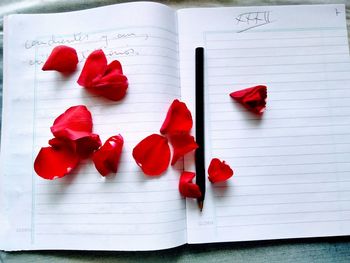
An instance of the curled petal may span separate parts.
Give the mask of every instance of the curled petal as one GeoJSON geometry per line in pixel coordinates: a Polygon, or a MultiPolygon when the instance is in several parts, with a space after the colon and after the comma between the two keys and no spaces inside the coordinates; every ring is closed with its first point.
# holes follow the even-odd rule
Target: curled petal
{"type": "Polygon", "coordinates": [[[257,114],[262,114],[264,111],[266,107],[267,91],[267,87],[263,85],[259,85],[254,87],[253,87],[234,92],[233,92],[229,95],[234,99],[242,104],[249,110],[257,114]]]}
{"type": "Polygon", "coordinates": [[[104,75],[108,75],[112,73],[115,73],[121,75],[123,74],[122,66],[120,62],[117,60],[112,61],[110,64],[108,64],[105,72],[104,75]]]}
{"type": "Polygon", "coordinates": [[[75,71],[78,63],[78,58],[76,50],[74,48],[62,45],[58,46],[56,46],[52,51],[44,65],[42,69],[42,70],[46,71],[51,70],[55,70],[64,73],[70,73],[75,71]]]}
{"type": "Polygon", "coordinates": [[[95,165],[96,168],[102,176],[105,176],[110,173],[116,173],[117,171],[120,158],[124,141],[122,136],[121,135],[117,135],[111,137],[105,142],[103,146],[94,153],[93,157],[93,161],[95,165]]]}
{"type": "Polygon", "coordinates": [[[107,60],[104,52],[100,49],[92,52],[88,57],[85,62],[84,66],[80,75],[77,82],[80,85],[87,88],[92,86],[92,82],[95,78],[100,77],[104,74],[107,68],[107,60]]]}
{"type": "Polygon", "coordinates": [[[90,111],[83,105],[79,105],[71,107],[58,117],[55,120],[52,127],[51,126],[51,131],[55,137],[60,138],[66,138],[71,140],[75,140],[84,137],[89,136],[92,131],[92,117],[90,111]]]}
{"type": "Polygon", "coordinates": [[[123,98],[126,94],[128,86],[128,79],[123,73],[122,67],[120,62],[116,60],[107,65],[107,60],[103,51],[101,50],[96,50],[88,57],[85,64],[82,72],[78,80],[78,84],[86,88],[90,91],[98,95],[102,96],[111,100],[117,101],[123,98]]]}
{"type": "Polygon", "coordinates": [[[132,155],[136,162],[141,168],[144,174],[151,176],[156,176],[162,174],[167,168],[169,164],[170,160],[170,149],[168,144],[168,140],[164,137],[160,135],[156,134],[152,134],[144,139],[134,147],[132,155]]]}
{"type": "Polygon", "coordinates": [[[191,172],[188,172],[184,171],[181,175],[179,182],[179,191],[184,197],[193,198],[197,198],[201,197],[201,193],[200,189],[198,185],[192,182],[193,178],[195,177],[195,173],[191,172]]]}
{"type": "Polygon", "coordinates": [[[73,151],[82,159],[84,159],[90,157],[92,153],[98,149],[101,145],[102,144],[99,135],[92,133],[88,135],[75,140],[71,140],[66,138],[54,138],[50,140],[48,142],[53,148],[68,147],[73,151]]]}
{"type": "Polygon", "coordinates": [[[174,100],[169,109],[167,113],[166,118],[162,125],[160,132],[163,134],[167,134],[172,135],[180,133],[189,133],[192,127],[193,123],[191,112],[190,112],[185,103],[179,101],[178,99],[174,100]]]}
{"type": "Polygon", "coordinates": [[[186,133],[182,134],[178,134],[170,136],[170,141],[174,149],[174,151],[172,160],[171,165],[174,165],[180,157],[184,156],[185,154],[198,148],[198,146],[196,142],[195,141],[194,137],[186,133]]]}
{"type": "Polygon", "coordinates": [[[76,151],[76,147],[75,142],[68,139],[62,138],[53,138],[48,141],[48,143],[49,145],[56,149],[59,149],[63,147],[70,148],[71,151],[76,151]]]}
{"type": "Polygon", "coordinates": [[[86,158],[90,157],[92,153],[98,149],[102,144],[99,135],[95,134],[90,134],[90,135],[80,138],[75,141],[76,145],[76,151],[80,158],[86,158]]]}
{"type": "Polygon", "coordinates": [[[66,146],[61,145],[61,147],[43,147],[40,151],[35,160],[34,164],[34,168],[37,174],[42,178],[51,180],[56,178],[60,178],[71,172],[76,166],[79,162],[79,158],[77,154],[69,147],[64,147],[66,146]]]}
{"type": "Polygon", "coordinates": [[[230,166],[225,163],[225,161],[222,161],[222,162],[218,159],[217,158],[213,158],[209,166],[208,171],[209,176],[208,178],[211,183],[213,183],[225,181],[228,179],[233,176],[233,171],[230,167],[230,166]]]}
{"type": "Polygon", "coordinates": [[[121,100],[126,94],[126,93],[128,86],[128,80],[126,76],[122,75],[119,74],[115,72],[112,72],[100,78],[94,80],[91,88],[89,88],[90,91],[96,94],[115,101],[121,100]]]}

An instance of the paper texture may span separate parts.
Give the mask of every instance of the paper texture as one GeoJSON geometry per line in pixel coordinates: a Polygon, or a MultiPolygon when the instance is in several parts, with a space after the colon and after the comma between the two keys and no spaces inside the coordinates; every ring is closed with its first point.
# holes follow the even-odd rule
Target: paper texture
{"type": "Polygon", "coordinates": [[[178,67],[178,45],[175,13],[163,5],[139,3],[113,6],[67,14],[9,16],[6,22],[5,71],[3,132],[2,141],[2,183],[5,189],[0,213],[4,216],[1,232],[0,247],[7,250],[32,249],[138,250],[161,249],[186,243],[185,201],[179,194],[177,189],[180,166],[171,168],[159,178],[147,178],[136,164],[132,157],[132,149],[143,138],[153,133],[158,133],[168,108],[173,100],[180,97],[180,87],[178,67]],[[99,134],[103,142],[113,135],[122,134],[125,142],[117,175],[105,178],[99,175],[90,159],[82,162],[74,173],[59,180],[47,181],[37,176],[33,170],[33,162],[40,148],[48,146],[47,141],[53,137],[49,129],[55,118],[72,105],[86,104],[92,114],[95,133],[99,134]],[[119,102],[109,101],[90,93],[76,83],[86,57],[95,49],[103,48],[109,62],[116,58],[122,63],[124,72],[130,83],[127,96],[119,102]],[[77,71],[71,76],[65,77],[56,72],[43,72],[41,68],[52,48],[60,43],[76,48],[80,61],[77,71]]]}
{"type": "Polygon", "coordinates": [[[253,240],[338,235],[347,235],[350,231],[350,201],[348,197],[350,183],[348,179],[350,164],[349,105],[350,101],[349,76],[350,68],[344,6],[340,5],[321,6],[251,7],[244,8],[192,9],[179,11],[179,34],[182,87],[187,90],[182,93],[184,100],[192,101],[194,81],[193,51],[196,46],[204,46],[206,75],[205,81],[206,97],[206,166],[215,157],[226,161],[235,171],[235,176],[226,183],[211,185],[208,181],[204,212],[197,212],[195,202],[188,202],[187,212],[189,243],[253,240]],[[261,118],[247,111],[228,96],[231,92],[261,84],[268,87],[267,109],[261,118]]]}
{"type": "MultiPolygon", "coordinates": [[[[108,250],[149,250],[169,248],[187,243],[197,243],[343,235],[350,234],[350,183],[347,177],[350,170],[350,123],[349,56],[344,5],[188,9],[176,12],[162,5],[151,3],[135,3],[111,6],[66,14],[42,15],[16,15],[5,18],[4,59],[4,93],[1,153],[0,202],[0,248],[6,250],[51,249],[108,250]],[[133,160],[131,153],[134,146],[147,135],[158,133],[168,108],[176,97],[187,103],[195,119],[194,51],[197,46],[205,47],[206,145],[206,167],[214,156],[225,161],[236,171],[234,177],[224,184],[211,185],[208,181],[204,210],[200,214],[195,200],[184,201],[177,189],[181,164],[171,168],[159,178],[146,178],[133,160]],[[104,141],[113,135],[121,133],[125,141],[118,175],[106,178],[100,177],[90,160],[83,161],[74,173],[60,180],[46,181],[37,176],[33,169],[33,162],[39,150],[53,137],[49,129],[55,118],[69,107],[80,104],[86,105],[92,113],[95,131],[104,141]],[[75,83],[86,58],[92,50],[103,48],[109,61],[119,59],[130,84],[127,96],[121,102],[112,102],[90,93],[75,83]],[[65,77],[56,72],[42,72],[41,68],[52,48],[61,43],[77,48],[79,58],[78,71],[71,76],[65,77]],[[228,96],[230,92],[261,84],[268,86],[267,110],[261,118],[247,111],[228,96]]],[[[185,170],[195,170],[191,153],[185,161],[185,170]]]]}

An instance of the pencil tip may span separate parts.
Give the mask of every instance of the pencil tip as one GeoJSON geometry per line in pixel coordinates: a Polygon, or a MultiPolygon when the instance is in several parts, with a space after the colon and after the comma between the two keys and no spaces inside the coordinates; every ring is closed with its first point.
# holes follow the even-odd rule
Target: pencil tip
{"type": "Polygon", "coordinates": [[[198,206],[200,210],[201,213],[203,209],[203,201],[198,201],[198,206]]]}

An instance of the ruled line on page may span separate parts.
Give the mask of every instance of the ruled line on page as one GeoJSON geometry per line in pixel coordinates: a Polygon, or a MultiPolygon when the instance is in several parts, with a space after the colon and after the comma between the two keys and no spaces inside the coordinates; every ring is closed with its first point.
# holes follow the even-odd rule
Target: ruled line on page
{"type": "Polygon", "coordinates": [[[319,200],[309,201],[311,200],[303,201],[305,200],[300,201],[280,202],[269,202],[251,203],[247,203],[240,205],[232,205],[226,204],[222,205],[218,204],[215,206],[219,208],[221,207],[223,208],[234,207],[251,207],[270,206],[288,205],[301,204],[311,204],[328,203],[335,204],[343,202],[349,203],[350,199],[340,199],[342,200],[337,199],[335,200],[319,200]]]}
{"type": "MultiPolygon", "coordinates": [[[[277,54],[272,55],[268,55],[264,54],[264,55],[251,56],[247,55],[243,56],[238,56],[218,57],[208,57],[208,61],[213,60],[223,60],[232,59],[234,62],[234,59],[238,59],[242,58],[244,59],[257,58],[269,58],[278,57],[276,58],[285,57],[310,57],[314,56],[317,57],[324,56],[341,55],[343,56],[350,55],[346,52],[331,52],[327,53],[315,53],[301,54],[297,54],[289,55],[291,54],[275,55],[277,54]]],[[[208,68],[214,68],[221,67],[219,66],[208,65],[208,68]]],[[[220,66],[222,67],[224,67],[224,66],[220,66]]]]}
{"type": "MultiPolygon", "coordinates": [[[[102,223],[90,222],[86,223],[82,222],[74,223],[75,222],[69,223],[56,222],[52,223],[45,223],[37,222],[37,225],[49,225],[47,226],[54,225],[77,225],[81,224],[83,225],[100,226],[101,224],[102,223]]],[[[153,222],[147,223],[139,223],[137,224],[144,225],[163,224],[165,224],[182,221],[186,219],[185,217],[181,217],[183,218],[176,219],[172,219],[164,221],[153,222]]],[[[111,226],[116,225],[130,225],[127,223],[123,223],[117,222],[119,223],[114,223],[110,222],[110,223],[103,222],[103,225],[111,226]]]]}
{"type": "MultiPolygon", "coordinates": [[[[104,201],[104,204],[144,204],[149,202],[147,202],[138,200],[136,201],[129,200],[125,201],[124,200],[120,200],[118,201],[104,201]]],[[[156,200],[152,200],[152,203],[158,203],[177,202],[182,201],[185,199],[183,198],[178,198],[174,199],[168,199],[156,200]]],[[[101,202],[60,202],[60,204],[65,205],[75,205],[94,204],[101,204],[101,202]]],[[[37,202],[37,205],[48,205],[50,206],[54,203],[42,202],[37,202]]]]}
{"type": "MultiPolygon", "coordinates": [[[[322,181],[316,180],[312,182],[296,182],[288,181],[288,185],[308,185],[316,183],[319,184],[326,184],[343,183],[350,183],[350,180],[334,180],[330,179],[330,180],[327,181],[327,180],[322,181]]],[[[275,182],[273,183],[266,183],[246,184],[240,184],[239,187],[242,188],[248,187],[265,186],[283,186],[287,183],[283,182],[275,182]]],[[[213,188],[218,190],[222,189],[226,189],[231,187],[235,187],[232,185],[218,185],[213,187],[213,188]]],[[[299,172],[298,174],[294,174],[296,175],[300,175],[299,172]]]]}
{"type": "MultiPolygon", "coordinates": [[[[324,213],[335,213],[340,211],[337,209],[331,209],[329,210],[315,210],[317,211],[311,210],[297,211],[285,212],[277,211],[279,212],[265,213],[256,213],[240,214],[226,215],[222,215],[218,214],[217,217],[221,218],[225,218],[233,216],[237,217],[241,217],[256,216],[265,216],[284,215],[292,215],[305,214],[324,213]]],[[[342,209],[342,212],[350,212],[350,209],[342,209]]]]}
{"type": "Polygon", "coordinates": [[[295,192],[291,192],[285,193],[287,192],[269,193],[259,193],[253,194],[249,193],[245,194],[239,194],[227,195],[229,194],[221,195],[218,194],[214,196],[216,197],[221,198],[231,197],[248,196],[262,197],[260,196],[276,196],[283,195],[281,196],[290,195],[311,194],[338,193],[348,193],[350,192],[350,188],[349,190],[342,190],[324,191],[305,191],[295,192]]]}
{"type": "MultiPolygon", "coordinates": [[[[79,213],[69,212],[56,213],[52,212],[38,212],[39,215],[55,215],[59,216],[68,215],[101,215],[101,212],[83,212],[79,213]]],[[[157,211],[150,211],[142,212],[144,211],[139,211],[131,212],[124,211],[120,212],[104,212],[104,214],[111,215],[119,215],[124,213],[127,214],[136,214],[140,215],[147,214],[156,214],[159,212],[157,211]]],[[[159,211],[160,214],[165,213],[172,213],[183,210],[183,207],[178,209],[173,209],[163,210],[159,211]]],[[[182,216],[181,219],[176,219],[176,221],[185,219],[186,218],[182,216]]],[[[171,222],[171,220],[166,220],[165,223],[171,222]]],[[[161,221],[156,221],[159,222],[161,221]]]]}
{"type": "Polygon", "coordinates": [[[253,50],[260,49],[282,49],[301,48],[308,48],[327,47],[348,47],[347,44],[325,44],[319,45],[315,44],[317,45],[299,45],[281,46],[277,46],[279,45],[273,46],[267,46],[261,47],[257,46],[251,47],[241,47],[221,48],[210,48],[206,49],[210,52],[211,51],[225,51],[223,52],[234,50],[238,50],[255,49],[253,50]]]}
{"type": "Polygon", "coordinates": [[[64,235],[71,236],[156,236],[167,235],[171,234],[185,231],[187,229],[182,227],[178,229],[170,231],[166,231],[159,233],[155,232],[141,233],[135,233],[131,232],[125,233],[121,232],[115,233],[110,233],[86,232],[66,232],[68,233],[60,232],[37,232],[36,235],[51,235],[55,236],[57,235],[61,235],[66,236],[64,235]]]}
{"type": "Polygon", "coordinates": [[[307,220],[301,221],[303,220],[297,221],[292,221],[276,222],[269,223],[267,222],[263,223],[259,223],[239,224],[221,225],[217,225],[217,228],[221,229],[223,228],[242,227],[262,226],[282,225],[289,225],[302,224],[321,223],[325,223],[344,222],[349,222],[350,220],[350,219],[333,219],[329,220],[307,220]]]}
{"type": "MultiPolygon", "coordinates": [[[[317,146],[324,146],[343,145],[350,145],[350,142],[344,142],[346,143],[340,142],[333,142],[329,143],[320,143],[300,144],[294,144],[290,145],[286,144],[273,145],[253,146],[252,145],[246,146],[235,146],[235,149],[241,149],[254,148],[254,149],[263,147],[264,148],[280,148],[284,147],[284,149],[290,147],[297,147],[310,146],[308,147],[317,146]]],[[[225,146],[215,146],[215,145],[211,147],[214,150],[218,149],[219,150],[232,149],[232,146],[227,145],[225,146]]]]}
{"type": "MultiPolygon", "coordinates": [[[[343,78],[339,79],[330,79],[312,80],[299,80],[275,81],[268,81],[269,84],[281,84],[300,83],[313,83],[311,82],[318,83],[323,83],[328,82],[326,83],[331,83],[335,81],[349,81],[350,79],[350,78],[343,78]]],[[[239,86],[246,85],[250,86],[252,85],[256,85],[257,81],[253,82],[237,82],[227,83],[229,82],[217,84],[213,84],[207,85],[213,87],[222,86],[237,85],[241,85],[239,86]]],[[[267,83],[266,81],[262,81],[263,84],[267,83]]]]}
{"type": "MultiPolygon", "coordinates": [[[[287,37],[269,37],[267,40],[266,37],[256,38],[241,38],[223,39],[218,39],[220,38],[212,39],[210,40],[209,44],[219,42],[226,42],[247,41],[247,40],[251,41],[264,40],[262,41],[277,40],[292,40],[299,39],[303,40],[308,39],[324,39],[324,36],[307,36],[303,35],[305,36],[287,37]]],[[[333,35],[330,37],[335,38],[344,38],[344,35],[333,35]]]]}

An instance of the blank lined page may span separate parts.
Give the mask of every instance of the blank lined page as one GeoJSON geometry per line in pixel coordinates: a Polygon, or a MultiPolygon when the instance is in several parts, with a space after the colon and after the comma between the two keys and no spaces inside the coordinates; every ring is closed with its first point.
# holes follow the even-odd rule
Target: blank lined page
{"type": "MultiPolygon", "coordinates": [[[[189,242],[195,243],[343,235],[350,234],[350,161],[350,88],[350,65],[344,7],[338,5],[320,6],[253,7],[228,9],[180,11],[180,42],[191,35],[195,44],[205,46],[206,90],[206,166],[215,157],[226,161],[235,171],[234,177],[227,182],[213,185],[208,181],[204,212],[197,212],[194,201],[188,204],[188,230],[189,242]],[[267,110],[261,117],[250,112],[229,97],[231,92],[257,85],[266,85],[268,89],[267,110]],[[194,24],[192,28],[184,28],[199,15],[209,18],[201,25],[194,24]]],[[[191,50],[195,49],[189,42],[179,48],[184,62],[181,68],[184,79],[183,86],[189,87],[193,81],[186,73],[193,67],[191,50]]],[[[187,92],[189,99],[192,94],[187,92]]]]}
{"type": "Polygon", "coordinates": [[[177,189],[180,166],[170,168],[161,177],[149,178],[142,173],[132,157],[132,149],[140,140],[153,133],[158,133],[168,108],[172,101],[180,96],[180,89],[178,65],[178,44],[175,15],[172,10],[162,5],[141,3],[120,5],[66,14],[44,15],[22,15],[8,17],[6,23],[5,69],[4,122],[2,148],[2,165],[5,196],[3,202],[3,233],[1,248],[8,250],[35,249],[141,250],[162,249],[186,243],[185,203],[177,189]],[[99,134],[103,142],[113,135],[120,134],[124,137],[124,146],[117,174],[105,178],[99,175],[90,158],[82,161],[74,172],[61,179],[48,181],[37,176],[33,170],[33,162],[40,148],[48,146],[47,141],[53,137],[49,129],[55,118],[71,106],[85,104],[92,113],[95,133],[99,134]],[[124,73],[129,78],[129,87],[126,97],[117,103],[90,93],[76,83],[87,56],[94,50],[102,48],[109,62],[117,58],[122,64],[124,73]],[[52,48],[60,43],[75,47],[79,57],[78,69],[72,76],[64,76],[56,72],[43,72],[41,68],[52,48]]]}

